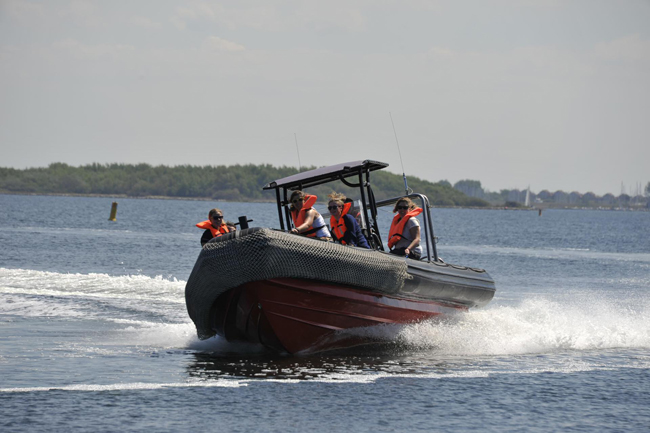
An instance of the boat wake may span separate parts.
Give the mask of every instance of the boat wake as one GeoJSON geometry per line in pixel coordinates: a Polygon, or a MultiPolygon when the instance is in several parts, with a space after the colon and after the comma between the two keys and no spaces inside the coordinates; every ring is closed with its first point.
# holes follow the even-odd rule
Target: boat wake
{"type": "Polygon", "coordinates": [[[132,383],[122,383],[105,385],[97,384],[85,384],[42,387],[27,387],[5,388],[0,388],[0,393],[16,393],[41,392],[57,390],[66,391],[89,392],[120,391],[149,390],[172,388],[185,388],[198,387],[205,388],[218,387],[229,388],[246,386],[246,383],[232,380],[220,380],[207,382],[203,381],[175,383],[144,383],[140,382],[132,383]]]}
{"type": "Polygon", "coordinates": [[[411,349],[433,351],[441,355],[464,356],[533,354],[577,350],[592,350],[622,348],[650,348],[650,301],[646,299],[628,300],[624,303],[618,300],[601,296],[599,300],[584,293],[574,297],[566,296],[568,302],[560,302],[540,297],[524,301],[514,306],[500,306],[496,304],[483,310],[476,310],[441,320],[432,320],[412,325],[376,327],[357,331],[381,339],[389,339],[411,349]]]}
{"type": "MultiPolygon", "coordinates": [[[[391,325],[342,331],[396,344],[408,350],[424,351],[444,356],[478,356],[530,354],[577,350],[594,350],[620,348],[650,348],[650,300],[635,294],[594,293],[582,290],[563,293],[559,296],[541,295],[506,306],[495,303],[487,308],[459,314],[443,320],[432,320],[412,325],[391,325]]],[[[23,318],[45,317],[66,320],[100,319],[115,324],[115,333],[104,342],[120,346],[143,346],[215,353],[253,353],[259,351],[246,344],[231,344],[218,337],[202,341],[198,340],[194,326],[188,317],[184,304],[184,281],[138,275],[114,276],[103,274],[70,274],[17,269],[0,269],[0,315],[23,318]]]]}
{"type": "MultiPolygon", "coordinates": [[[[169,308],[162,305],[166,304],[176,309],[183,310],[184,298],[183,293],[185,282],[174,279],[170,280],[159,276],[153,278],[141,275],[110,276],[106,274],[59,273],[33,270],[0,268],[0,295],[5,301],[0,304],[0,314],[17,315],[27,317],[67,317],[110,316],[110,310],[129,310],[133,313],[142,312],[159,313],[169,308]]],[[[113,312],[116,318],[125,317],[113,312]]],[[[126,318],[132,318],[135,314],[127,314],[126,318]]]]}
{"type": "MultiPolygon", "coordinates": [[[[246,387],[263,380],[290,383],[302,381],[340,383],[371,383],[383,378],[410,377],[437,379],[485,377],[496,374],[571,373],[622,368],[650,368],[650,301],[640,295],[567,291],[560,296],[547,294],[506,306],[497,302],[487,308],[458,314],[443,320],[432,320],[412,325],[390,325],[344,331],[387,342],[377,350],[365,347],[353,348],[353,353],[329,353],[301,357],[271,356],[253,344],[229,343],[218,336],[201,342],[183,304],[184,282],[143,276],[110,276],[103,274],[69,274],[0,268],[0,320],[7,329],[14,327],[16,336],[28,328],[30,339],[34,333],[57,349],[48,355],[48,363],[55,365],[70,358],[85,360],[121,359],[136,363],[143,359],[164,368],[159,377],[143,382],[136,376],[119,383],[97,383],[89,377],[84,383],[62,383],[8,386],[0,388],[0,393],[23,393],[51,391],[92,392],[197,387],[246,387]],[[184,365],[188,375],[178,382],[163,372],[167,365],[184,365]],[[99,323],[89,339],[88,323],[99,323]]],[[[7,343],[4,362],[10,364],[21,359],[24,342],[7,343]]]]}

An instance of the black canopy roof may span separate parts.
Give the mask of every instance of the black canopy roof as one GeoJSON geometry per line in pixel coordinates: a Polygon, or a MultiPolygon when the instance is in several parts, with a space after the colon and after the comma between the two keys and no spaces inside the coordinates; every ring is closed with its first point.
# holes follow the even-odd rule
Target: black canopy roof
{"type": "Polygon", "coordinates": [[[274,189],[279,187],[283,187],[289,189],[311,187],[339,179],[358,175],[359,171],[372,171],[381,169],[388,167],[388,163],[369,160],[359,160],[320,168],[300,173],[287,177],[273,181],[263,187],[264,190],[274,189]]]}

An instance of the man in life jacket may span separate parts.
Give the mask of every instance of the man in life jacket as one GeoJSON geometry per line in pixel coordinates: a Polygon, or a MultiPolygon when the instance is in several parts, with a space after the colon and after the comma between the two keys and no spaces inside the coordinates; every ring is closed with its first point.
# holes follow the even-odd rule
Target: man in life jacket
{"type": "Polygon", "coordinates": [[[402,256],[406,256],[415,260],[419,260],[422,254],[422,248],[420,244],[420,226],[416,216],[420,214],[423,210],[419,208],[408,198],[404,197],[397,202],[394,208],[393,212],[397,212],[391,224],[389,234],[388,245],[391,250],[390,253],[402,256]]]}
{"type": "Polygon", "coordinates": [[[209,241],[214,238],[236,230],[233,225],[227,225],[224,221],[223,212],[217,208],[209,210],[209,219],[199,223],[196,226],[205,230],[201,238],[201,246],[205,245],[209,241]]]}
{"type": "Polygon", "coordinates": [[[316,203],[317,196],[313,195],[308,195],[299,190],[295,190],[290,197],[290,209],[294,227],[291,231],[292,233],[314,238],[331,241],[332,238],[323,218],[312,206],[316,203]]]}
{"type": "Polygon", "coordinates": [[[370,247],[357,221],[353,216],[348,214],[352,206],[352,202],[346,202],[347,200],[344,194],[334,192],[327,196],[331,199],[328,204],[328,209],[331,215],[330,222],[331,231],[334,239],[344,245],[349,245],[370,248],[370,247]]]}

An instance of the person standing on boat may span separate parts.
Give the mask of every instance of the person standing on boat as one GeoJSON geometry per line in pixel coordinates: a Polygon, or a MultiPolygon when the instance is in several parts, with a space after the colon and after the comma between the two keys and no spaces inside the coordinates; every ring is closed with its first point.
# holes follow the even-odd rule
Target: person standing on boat
{"type": "Polygon", "coordinates": [[[197,227],[205,229],[205,230],[201,238],[201,246],[205,245],[209,241],[214,238],[236,230],[234,226],[225,223],[223,213],[220,209],[214,208],[209,211],[209,219],[200,223],[196,224],[197,227]]]}
{"type": "Polygon", "coordinates": [[[298,189],[291,194],[290,199],[291,204],[290,209],[294,227],[291,231],[292,233],[314,238],[332,241],[333,240],[322,216],[312,207],[317,200],[317,196],[305,194],[298,189]]]}
{"type": "Polygon", "coordinates": [[[334,192],[327,196],[331,199],[328,204],[328,209],[331,215],[330,222],[331,231],[335,241],[339,242],[344,245],[349,245],[362,247],[370,249],[370,247],[357,221],[353,216],[348,214],[352,206],[352,202],[346,202],[346,198],[344,194],[334,192]]]}
{"type": "Polygon", "coordinates": [[[393,210],[394,213],[397,212],[391,224],[389,234],[388,245],[390,249],[390,253],[402,256],[406,256],[419,261],[422,254],[422,248],[420,244],[421,239],[419,222],[416,217],[422,212],[422,209],[417,207],[407,196],[398,200],[393,210]]]}

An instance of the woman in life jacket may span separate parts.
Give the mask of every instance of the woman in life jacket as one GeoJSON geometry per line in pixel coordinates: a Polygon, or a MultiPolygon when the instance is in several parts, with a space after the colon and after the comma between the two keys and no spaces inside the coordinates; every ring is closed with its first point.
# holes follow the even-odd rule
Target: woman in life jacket
{"type": "Polygon", "coordinates": [[[205,229],[205,230],[201,238],[201,246],[202,246],[209,241],[214,238],[236,230],[234,225],[225,223],[223,218],[223,213],[218,207],[210,210],[208,220],[196,224],[197,227],[205,229]]]}
{"type": "Polygon", "coordinates": [[[318,198],[314,195],[308,195],[297,189],[291,194],[290,199],[291,204],[290,209],[294,227],[291,232],[296,234],[300,234],[304,236],[330,241],[333,240],[322,216],[312,207],[318,198]]]}
{"type": "Polygon", "coordinates": [[[331,199],[328,204],[328,209],[331,215],[330,224],[332,235],[336,241],[344,245],[349,245],[370,248],[370,247],[357,221],[353,216],[348,214],[352,206],[351,202],[346,202],[345,194],[333,192],[327,196],[331,199]]]}
{"type": "Polygon", "coordinates": [[[419,260],[422,254],[422,248],[420,244],[421,239],[419,222],[416,217],[422,212],[422,209],[417,207],[409,198],[405,197],[398,200],[392,212],[397,212],[391,224],[389,235],[388,245],[391,250],[390,253],[402,256],[406,256],[415,260],[419,260]]]}

